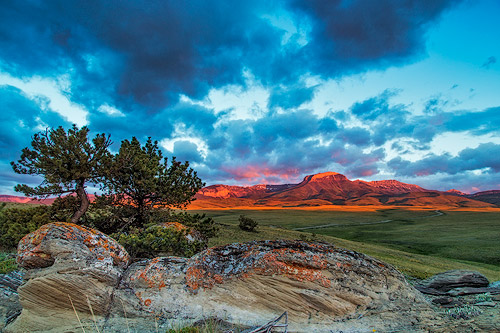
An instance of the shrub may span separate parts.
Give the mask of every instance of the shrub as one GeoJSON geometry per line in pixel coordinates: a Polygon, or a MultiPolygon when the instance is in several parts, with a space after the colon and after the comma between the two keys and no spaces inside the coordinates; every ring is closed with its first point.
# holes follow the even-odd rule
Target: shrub
{"type": "Polygon", "coordinates": [[[18,269],[18,267],[16,263],[15,255],[6,253],[0,253],[0,274],[7,274],[18,269]]]}
{"type": "Polygon", "coordinates": [[[251,232],[255,231],[255,229],[258,225],[258,223],[252,219],[247,217],[243,215],[240,215],[239,220],[239,228],[242,230],[246,231],[251,232]]]}
{"type": "Polygon", "coordinates": [[[482,312],[480,309],[471,305],[464,305],[464,306],[452,308],[447,310],[447,314],[451,317],[455,319],[467,319],[465,320],[471,319],[471,318],[481,314],[482,312]]]}
{"type": "Polygon", "coordinates": [[[45,206],[37,206],[26,208],[5,208],[4,205],[0,211],[0,243],[2,248],[8,250],[16,248],[20,240],[27,234],[36,230],[43,225],[51,222],[51,212],[49,208],[45,206]]]}
{"type": "Polygon", "coordinates": [[[150,258],[162,255],[172,255],[190,257],[204,249],[206,246],[206,242],[190,241],[185,237],[191,229],[181,230],[177,230],[173,228],[168,228],[158,225],[151,225],[144,229],[133,228],[127,233],[116,234],[111,235],[123,245],[131,256],[135,258],[150,258]]]}
{"type": "Polygon", "coordinates": [[[167,210],[161,209],[157,209],[152,212],[151,218],[151,222],[157,224],[167,222],[178,222],[192,228],[201,233],[202,236],[207,240],[217,235],[218,228],[215,224],[215,222],[212,218],[206,217],[206,214],[190,214],[186,212],[181,212],[177,213],[167,210]]]}

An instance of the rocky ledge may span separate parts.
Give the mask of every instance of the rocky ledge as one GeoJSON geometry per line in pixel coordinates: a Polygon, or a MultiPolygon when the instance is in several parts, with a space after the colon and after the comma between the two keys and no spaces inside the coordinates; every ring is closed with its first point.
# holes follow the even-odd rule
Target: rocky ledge
{"type": "Polygon", "coordinates": [[[287,311],[289,330],[306,332],[337,331],[351,332],[382,331],[424,331],[442,320],[418,291],[408,284],[402,275],[391,266],[373,258],[324,243],[297,241],[257,241],[210,248],[190,258],[164,257],[129,264],[129,256],[117,242],[98,231],[67,223],[51,223],[28,235],[19,243],[18,262],[25,269],[24,282],[18,289],[22,313],[5,328],[6,332],[39,331],[50,332],[88,330],[115,332],[130,329],[143,332],[156,332],[158,328],[180,327],[203,319],[216,317],[233,324],[249,327],[264,323],[287,311]]]}

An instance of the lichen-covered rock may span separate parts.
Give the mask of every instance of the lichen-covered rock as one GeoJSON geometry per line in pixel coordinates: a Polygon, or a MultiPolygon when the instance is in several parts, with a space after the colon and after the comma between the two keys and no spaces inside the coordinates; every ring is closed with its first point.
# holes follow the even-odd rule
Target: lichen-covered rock
{"type": "MultiPolygon", "coordinates": [[[[129,317],[148,315],[186,322],[192,322],[206,317],[215,316],[231,322],[251,326],[269,320],[288,310],[291,331],[321,331],[342,330],[353,331],[395,329],[416,329],[435,317],[428,304],[416,290],[409,286],[400,273],[388,265],[359,253],[340,249],[328,244],[297,241],[254,241],[254,242],[211,248],[189,259],[167,257],[133,264],[127,271],[115,296],[123,300],[129,317]]],[[[124,315],[117,310],[113,315],[117,318],[124,315]]]]}
{"type": "Polygon", "coordinates": [[[129,255],[120,244],[110,237],[99,231],[70,223],[57,222],[45,225],[22,238],[18,245],[18,252],[17,261],[20,266],[24,268],[42,268],[52,266],[56,258],[67,259],[67,254],[69,254],[78,261],[84,259],[88,262],[95,262],[100,265],[115,266],[122,268],[126,267],[130,259],[129,255]],[[68,248],[79,250],[72,253],[68,253],[68,248]]]}
{"type": "Polygon", "coordinates": [[[100,331],[113,332],[133,331],[152,332],[188,324],[211,317],[220,318],[228,322],[245,326],[262,325],[287,310],[290,331],[308,332],[339,331],[357,332],[394,330],[409,331],[428,330],[437,321],[442,323],[420,294],[407,283],[400,273],[387,264],[359,253],[338,248],[324,243],[296,241],[260,241],[210,248],[190,258],[164,257],[129,264],[129,257],[125,250],[112,239],[94,230],[66,223],[52,223],[23,238],[19,245],[18,262],[26,271],[24,284],[18,288],[20,302],[23,308],[21,315],[5,328],[4,332],[68,332],[79,331],[83,328],[90,331],[96,324],[100,331]]]}
{"type": "Polygon", "coordinates": [[[83,319],[92,312],[97,316],[103,316],[108,312],[111,301],[111,295],[130,259],[128,254],[121,245],[114,240],[99,231],[69,223],[50,223],[27,235],[21,240],[18,246],[18,264],[26,270],[25,283],[18,288],[19,299],[23,309],[21,314],[16,321],[7,327],[7,331],[48,331],[52,329],[60,330],[64,327],[78,327],[78,322],[73,310],[78,311],[83,319]]]}

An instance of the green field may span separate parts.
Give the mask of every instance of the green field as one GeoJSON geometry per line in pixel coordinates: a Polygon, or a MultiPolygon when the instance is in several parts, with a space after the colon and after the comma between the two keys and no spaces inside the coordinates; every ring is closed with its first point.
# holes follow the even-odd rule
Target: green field
{"type": "Polygon", "coordinates": [[[222,224],[220,235],[211,241],[211,245],[219,245],[256,239],[276,239],[280,238],[299,239],[318,239],[330,242],[336,245],[368,254],[390,263],[408,275],[421,278],[449,269],[472,269],[480,271],[491,280],[500,280],[500,212],[470,212],[446,211],[439,213],[432,211],[420,211],[385,209],[380,211],[365,212],[286,210],[232,210],[202,211],[222,224]],[[258,233],[242,232],[237,226],[240,213],[256,220],[259,224],[258,233]],[[325,225],[332,226],[296,231],[292,229],[325,225]]]}

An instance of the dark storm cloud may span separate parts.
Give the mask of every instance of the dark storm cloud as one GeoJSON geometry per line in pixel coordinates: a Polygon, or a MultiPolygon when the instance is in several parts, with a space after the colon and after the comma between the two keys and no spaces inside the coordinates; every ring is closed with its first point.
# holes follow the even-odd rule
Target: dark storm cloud
{"type": "Polygon", "coordinates": [[[386,66],[409,59],[423,49],[422,37],[427,26],[456,1],[353,1],[348,3],[339,1],[291,1],[277,2],[255,1],[230,2],[224,1],[191,1],[187,2],[167,1],[57,1],[7,1],[0,11],[0,56],[3,68],[16,75],[54,75],[71,72],[73,100],[83,103],[92,111],[104,102],[113,105],[126,112],[142,107],[155,111],[175,103],[181,93],[197,99],[204,97],[210,88],[233,84],[244,84],[243,72],[248,69],[267,86],[275,88],[270,102],[271,106],[295,107],[311,98],[314,89],[296,86],[303,73],[330,77],[367,69],[374,66],[386,66]],[[305,44],[283,45],[284,29],[272,26],[263,16],[271,13],[278,7],[290,11],[298,23],[305,12],[310,30],[305,44]]]}
{"type": "Polygon", "coordinates": [[[58,114],[46,108],[41,109],[38,103],[25,96],[23,92],[16,88],[11,86],[4,85],[0,87],[0,156],[0,193],[13,193],[13,187],[19,183],[32,184],[39,184],[40,178],[15,174],[10,165],[10,161],[17,161],[21,154],[22,149],[30,146],[32,137],[35,133],[46,127],[56,127],[61,125],[67,128],[71,125],[58,114]]]}
{"type": "Polygon", "coordinates": [[[427,0],[423,1],[399,0],[359,1],[323,0],[291,0],[291,7],[297,10],[297,15],[305,13],[310,20],[312,27],[309,39],[309,43],[305,48],[304,53],[314,56],[315,61],[311,65],[314,71],[328,76],[349,69],[355,69],[361,67],[385,65],[406,61],[408,56],[420,53],[424,46],[423,35],[429,24],[437,19],[443,11],[459,1],[450,0],[427,0]]]}
{"type": "Polygon", "coordinates": [[[0,87],[0,99],[1,103],[0,110],[0,160],[12,160],[18,157],[21,153],[21,149],[29,145],[33,134],[40,131],[41,128],[63,126],[69,127],[68,122],[62,118],[59,114],[47,109],[42,110],[39,105],[32,100],[25,96],[23,92],[17,88],[5,85],[0,87]]]}
{"type": "MultiPolygon", "coordinates": [[[[440,130],[482,132],[495,131],[494,124],[498,124],[496,111],[492,109],[472,115],[468,112],[454,114],[440,112],[437,102],[428,106],[430,112],[420,117],[411,116],[407,106],[391,103],[391,99],[398,91],[390,91],[358,103],[344,111],[330,111],[325,117],[299,107],[314,97],[316,87],[305,84],[305,77],[338,78],[344,75],[411,62],[423,53],[425,31],[442,13],[459,1],[441,0],[324,1],[320,0],[256,1],[130,1],[72,1],[55,0],[51,1],[6,1],[0,10],[0,68],[16,77],[68,75],[72,86],[68,95],[72,101],[84,105],[88,113],[89,126],[93,132],[111,133],[115,149],[120,141],[135,136],[142,141],[149,136],[156,140],[175,139],[176,131],[203,140],[209,149],[206,155],[192,142],[184,139],[174,142],[172,154],[199,164],[197,168],[208,180],[230,178],[259,178],[259,169],[266,179],[282,179],[287,176],[322,170],[327,166],[349,171],[351,177],[375,175],[386,151],[372,148],[394,139],[405,140],[415,148],[424,149],[440,130]],[[196,101],[205,99],[209,90],[232,84],[246,88],[248,73],[269,92],[268,108],[259,119],[231,120],[229,115],[187,102],[186,96],[196,101]],[[301,42],[295,34],[285,42],[286,31],[263,17],[276,11],[289,13],[303,37],[301,42]],[[120,110],[123,114],[108,114],[99,107],[106,104],[120,110]]],[[[58,114],[47,111],[12,89],[0,94],[1,104],[15,105],[14,116],[2,114],[2,145],[7,146],[36,132],[36,116],[49,126],[68,125],[58,114]],[[15,136],[4,132],[11,128],[15,136]]],[[[401,160],[392,163],[402,167],[405,162],[401,160]]],[[[406,165],[411,170],[424,168],[406,165]]]]}

